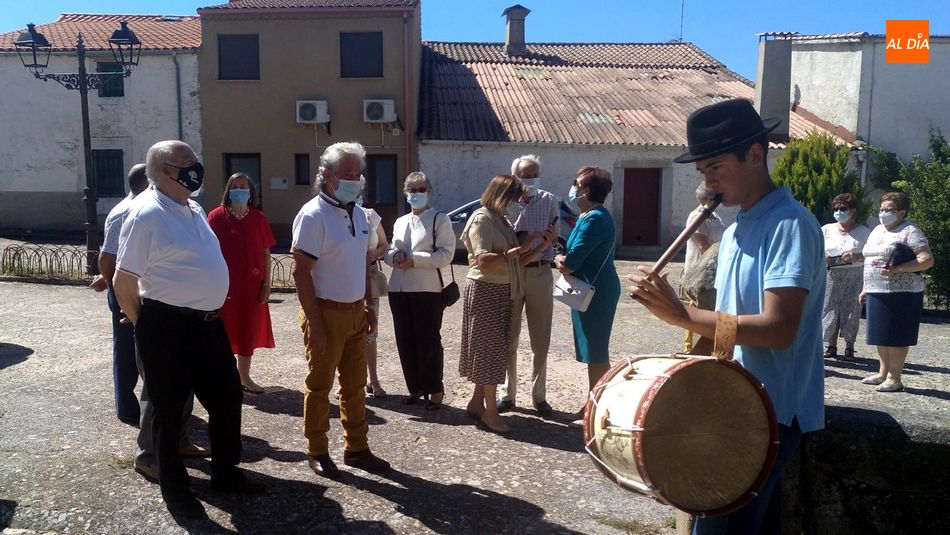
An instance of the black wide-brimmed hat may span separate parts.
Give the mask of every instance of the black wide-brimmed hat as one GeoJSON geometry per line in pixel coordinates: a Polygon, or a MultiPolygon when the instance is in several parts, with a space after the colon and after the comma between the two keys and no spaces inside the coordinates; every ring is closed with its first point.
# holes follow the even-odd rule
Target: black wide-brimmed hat
{"type": "Polygon", "coordinates": [[[680,163],[694,162],[724,153],[763,134],[773,131],[781,122],[781,118],[771,118],[763,120],[756,111],[750,101],[743,99],[732,99],[700,108],[691,114],[687,120],[687,136],[689,151],[674,158],[673,162],[680,163]]]}

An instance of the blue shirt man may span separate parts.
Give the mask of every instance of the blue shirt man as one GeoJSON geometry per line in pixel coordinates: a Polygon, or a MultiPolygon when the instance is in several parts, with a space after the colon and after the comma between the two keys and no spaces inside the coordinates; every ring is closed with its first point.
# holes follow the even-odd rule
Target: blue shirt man
{"type": "MultiPolygon", "coordinates": [[[[815,218],[792,198],[787,189],[779,189],[770,178],[767,165],[768,135],[782,120],[761,118],[748,100],[734,99],[707,106],[691,114],[687,121],[688,152],[674,159],[678,163],[694,162],[705,181],[726,206],[740,206],[737,222],[725,232],[719,250],[717,281],[717,311],[737,316],[735,359],[763,382],[776,410],[780,443],[778,457],[758,496],[736,511],[722,516],[696,518],[693,534],[780,533],[780,471],[798,449],[802,432],[822,429],[824,422],[823,397],[823,368],[820,321],[825,286],[822,234],[815,218]]],[[[642,274],[627,277],[636,284],[629,288],[631,296],[664,321],[710,338],[714,337],[718,312],[683,306],[665,278],[641,266],[642,274]]]]}

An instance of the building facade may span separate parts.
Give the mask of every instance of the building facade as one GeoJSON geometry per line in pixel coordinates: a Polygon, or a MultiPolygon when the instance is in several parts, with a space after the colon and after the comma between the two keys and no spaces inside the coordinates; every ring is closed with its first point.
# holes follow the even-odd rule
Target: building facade
{"type": "MultiPolygon", "coordinates": [[[[144,160],[147,149],[157,140],[182,138],[201,153],[201,132],[198,78],[199,23],[197,17],[65,14],[54,22],[36,27],[54,45],[47,72],[77,72],[76,37],[81,31],[87,49],[86,70],[92,73],[116,68],[107,40],[124,19],[143,43],[140,63],[131,76],[108,82],[102,89],[89,91],[90,132],[98,213],[104,216],[127,192],[126,173],[131,166],[144,160]]],[[[66,89],[54,81],[39,81],[23,66],[12,45],[21,32],[0,33],[0,121],[9,137],[0,147],[0,228],[42,232],[82,232],[85,215],[82,191],[86,184],[79,91],[66,89]]]]}
{"type": "Polygon", "coordinates": [[[311,183],[325,146],[341,141],[359,141],[367,150],[365,205],[376,209],[384,219],[384,228],[391,230],[394,219],[405,210],[401,192],[402,178],[418,164],[413,136],[416,112],[421,35],[418,0],[332,2],[328,1],[242,0],[200,9],[202,44],[199,62],[202,112],[204,159],[206,174],[203,202],[208,209],[219,204],[226,179],[235,171],[249,174],[261,193],[263,207],[280,243],[289,243],[292,220],[301,206],[313,195],[311,183]]]}
{"type": "Polygon", "coordinates": [[[887,63],[885,59],[886,45],[885,36],[865,33],[849,33],[828,35],[809,35],[787,34],[792,42],[791,82],[790,99],[794,106],[803,108],[830,123],[841,126],[865,142],[895,153],[906,162],[915,154],[927,155],[930,128],[941,129],[946,136],[950,133],[950,36],[934,36],[930,37],[930,62],[925,64],[905,64],[887,63]]]}

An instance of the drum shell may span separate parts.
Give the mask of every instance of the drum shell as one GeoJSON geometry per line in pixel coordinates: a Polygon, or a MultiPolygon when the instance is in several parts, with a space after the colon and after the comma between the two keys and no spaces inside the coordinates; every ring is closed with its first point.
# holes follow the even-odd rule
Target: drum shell
{"type": "Polygon", "coordinates": [[[778,430],[773,407],[763,386],[752,374],[733,361],[681,355],[645,355],[617,363],[601,378],[585,408],[584,436],[594,463],[602,473],[625,489],[646,495],[695,515],[714,515],[730,513],[748,503],[765,482],[774,463],[778,448],[778,430]]]}

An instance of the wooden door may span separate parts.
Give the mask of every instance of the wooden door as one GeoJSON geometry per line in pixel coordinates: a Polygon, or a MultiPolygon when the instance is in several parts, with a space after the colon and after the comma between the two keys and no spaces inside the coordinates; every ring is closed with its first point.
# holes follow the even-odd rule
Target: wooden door
{"type": "Polygon", "coordinates": [[[623,220],[622,233],[622,245],[643,246],[659,245],[659,212],[661,169],[657,168],[624,168],[623,220]]]}

